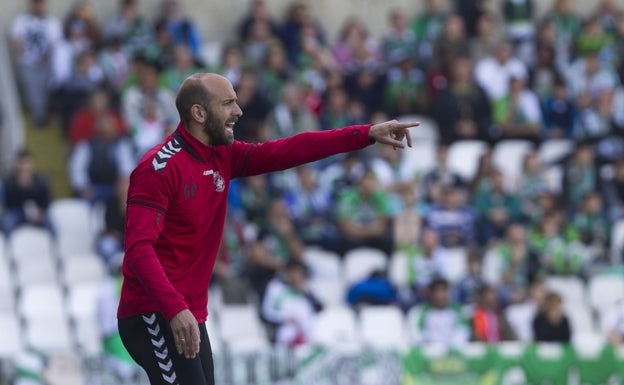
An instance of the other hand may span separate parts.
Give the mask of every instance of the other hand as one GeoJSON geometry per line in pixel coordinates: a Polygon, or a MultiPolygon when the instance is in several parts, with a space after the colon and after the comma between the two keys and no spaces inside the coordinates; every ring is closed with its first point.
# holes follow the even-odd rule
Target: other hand
{"type": "Polygon", "coordinates": [[[393,120],[373,125],[369,131],[369,137],[380,143],[393,146],[395,148],[404,148],[405,146],[402,139],[406,139],[408,147],[412,147],[412,143],[408,128],[411,127],[419,126],[420,122],[400,122],[393,120]]]}
{"type": "Polygon", "coordinates": [[[187,308],[177,314],[171,319],[170,324],[174,338],[174,340],[178,354],[183,355],[188,359],[195,358],[196,354],[199,353],[200,336],[198,323],[193,314],[187,308]]]}

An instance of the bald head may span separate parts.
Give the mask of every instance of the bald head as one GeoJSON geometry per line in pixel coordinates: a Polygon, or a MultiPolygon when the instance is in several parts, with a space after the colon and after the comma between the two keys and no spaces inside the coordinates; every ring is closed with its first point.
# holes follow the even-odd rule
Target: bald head
{"type": "Polygon", "coordinates": [[[192,119],[191,108],[195,105],[199,105],[207,109],[211,98],[214,94],[214,91],[220,87],[231,85],[229,81],[224,77],[220,75],[212,73],[197,73],[187,77],[180,87],[176,99],[176,107],[179,113],[180,119],[184,126],[188,127],[192,119]]]}

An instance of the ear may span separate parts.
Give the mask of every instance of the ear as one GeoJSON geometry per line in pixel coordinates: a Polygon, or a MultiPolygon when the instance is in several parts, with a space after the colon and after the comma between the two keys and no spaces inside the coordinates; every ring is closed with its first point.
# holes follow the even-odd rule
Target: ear
{"type": "Polygon", "coordinates": [[[193,119],[199,123],[204,123],[206,119],[206,113],[205,109],[201,106],[197,104],[195,104],[191,106],[191,115],[193,119]]]}

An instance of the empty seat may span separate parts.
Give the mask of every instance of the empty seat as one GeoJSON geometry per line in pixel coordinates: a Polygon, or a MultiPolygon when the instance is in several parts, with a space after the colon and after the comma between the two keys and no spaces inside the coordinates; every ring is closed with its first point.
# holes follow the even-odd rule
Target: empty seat
{"type": "Polygon", "coordinates": [[[449,148],[448,151],[447,163],[450,170],[456,173],[466,181],[471,181],[477,172],[480,158],[489,148],[488,144],[486,142],[477,140],[464,140],[453,143],[449,148]]]}
{"type": "Polygon", "coordinates": [[[533,332],[532,323],[536,313],[536,308],[534,304],[527,303],[510,305],[505,311],[504,315],[515,335],[518,340],[522,342],[529,342],[533,341],[533,332]]]}
{"type": "Polygon", "coordinates": [[[514,187],[521,174],[522,166],[526,154],[533,150],[533,145],[530,141],[526,140],[509,139],[498,142],[493,149],[492,158],[494,164],[503,174],[505,178],[505,183],[508,188],[514,187]]]}
{"type": "Polygon", "coordinates": [[[614,263],[621,263],[624,258],[624,219],[619,219],[613,226],[611,230],[611,247],[610,251],[611,261],[614,263]]]}
{"type": "Polygon", "coordinates": [[[572,152],[574,148],[574,141],[569,139],[552,139],[542,142],[538,151],[538,156],[541,162],[545,165],[560,161],[561,160],[572,152]]]}
{"type": "Polygon", "coordinates": [[[591,277],[588,283],[589,302],[592,307],[599,312],[614,305],[619,300],[624,299],[624,277],[617,275],[597,275],[591,277]]]}
{"type": "Polygon", "coordinates": [[[27,318],[47,317],[58,318],[64,318],[66,314],[65,309],[65,305],[62,290],[58,284],[45,283],[47,284],[34,284],[23,287],[21,293],[18,303],[18,309],[20,316],[27,318]]]}
{"type": "Polygon", "coordinates": [[[391,256],[388,274],[390,281],[397,287],[405,287],[408,283],[408,273],[407,275],[408,267],[408,257],[404,252],[398,251],[391,256]]]}
{"type": "Polygon", "coordinates": [[[34,348],[47,353],[62,352],[69,352],[73,350],[73,342],[70,331],[68,320],[64,318],[46,317],[41,318],[28,318],[26,321],[26,343],[30,346],[34,348]]]}
{"type": "Polygon", "coordinates": [[[584,304],[586,303],[585,288],[583,281],[577,277],[567,277],[551,276],[546,279],[546,286],[548,289],[557,293],[562,297],[563,301],[566,305],[584,304]]]}
{"type": "Polygon", "coordinates": [[[67,298],[69,316],[75,319],[88,319],[95,320],[97,316],[97,305],[100,293],[102,289],[102,283],[98,282],[82,282],[80,283],[75,283],[68,287],[68,300],[67,298]]]}
{"type": "Polygon", "coordinates": [[[345,303],[346,292],[344,283],[339,279],[312,279],[308,282],[308,286],[312,294],[325,306],[340,305],[345,303]]]}
{"type": "Polygon", "coordinates": [[[346,253],[344,257],[344,264],[343,268],[346,284],[349,285],[368,277],[374,270],[387,270],[387,257],[382,251],[370,248],[357,248],[346,253]]]}
{"type": "Polygon", "coordinates": [[[0,312],[0,329],[2,332],[2,337],[0,337],[0,359],[5,358],[13,357],[23,349],[22,333],[21,333],[19,321],[18,317],[12,312],[0,312]]]}
{"type": "Polygon", "coordinates": [[[41,228],[30,226],[22,226],[12,232],[8,240],[9,255],[16,262],[28,260],[36,260],[42,257],[48,257],[53,255],[52,236],[50,232],[41,228]]]}
{"type": "Polygon", "coordinates": [[[466,276],[468,270],[467,265],[468,257],[466,248],[456,247],[458,248],[447,249],[444,254],[444,258],[448,261],[444,264],[447,268],[447,277],[449,281],[454,283],[459,281],[466,276]]]}
{"type": "Polygon", "coordinates": [[[576,303],[565,306],[565,312],[569,320],[571,329],[573,335],[577,333],[591,333],[596,332],[597,328],[592,315],[591,309],[585,304],[576,303]]]}
{"type": "Polygon", "coordinates": [[[407,340],[404,317],[400,309],[394,306],[370,306],[362,309],[359,316],[360,322],[360,328],[364,343],[372,348],[384,350],[397,350],[402,351],[407,349],[407,340]]]}
{"type": "Polygon", "coordinates": [[[268,340],[256,310],[253,305],[226,305],[220,310],[219,315],[220,334],[225,344],[234,352],[242,353],[259,351],[268,347],[268,340]]]}
{"type": "Polygon", "coordinates": [[[62,270],[63,282],[69,285],[82,282],[93,282],[97,283],[102,281],[106,275],[106,269],[102,260],[99,256],[91,253],[86,253],[78,256],[64,259],[62,263],[62,270]]]}
{"type": "Polygon", "coordinates": [[[54,283],[58,281],[58,264],[56,259],[49,255],[42,254],[38,257],[32,257],[28,259],[16,260],[16,283],[20,288],[28,285],[42,283],[54,283]]]}
{"type": "Polygon", "coordinates": [[[335,253],[318,248],[306,248],[303,254],[303,258],[310,271],[312,279],[339,279],[341,276],[341,265],[340,256],[335,253]]]}
{"type": "Polygon", "coordinates": [[[437,124],[434,120],[429,117],[421,115],[402,115],[396,119],[400,122],[418,122],[421,124],[416,127],[410,127],[409,130],[411,138],[414,143],[422,141],[428,141],[434,143],[438,141],[439,135],[439,128],[437,124]]]}
{"type": "Polygon", "coordinates": [[[80,199],[68,198],[54,201],[50,206],[49,213],[52,223],[54,224],[57,235],[58,248],[60,255],[66,255],[92,252],[94,245],[95,235],[94,222],[92,218],[91,207],[87,201],[80,199]]]}
{"type": "Polygon", "coordinates": [[[429,141],[417,141],[413,143],[411,150],[403,152],[403,162],[413,165],[414,169],[422,175],[436,166],[436,143],[429,141]]]}
{"type": "Polygon", "coordinates": [[[346,350],[357,349],[361,344],[360,334],[358,333],[356,316],[353,310],[346,306],[328,306],[316,315],[311,340],[312,343],[332,349],[346,350]]]}

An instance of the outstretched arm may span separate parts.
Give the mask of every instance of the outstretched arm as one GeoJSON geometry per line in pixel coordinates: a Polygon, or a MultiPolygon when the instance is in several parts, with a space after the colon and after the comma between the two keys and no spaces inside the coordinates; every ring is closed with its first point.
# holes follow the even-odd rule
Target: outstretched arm
{"type": "Polygon", "coordinates": [[[274,140],[259,144],[236,142],[230,147],[232,158],[232,177],[241,177],[254,175],[286,169],[325,158],[332,155],[358,150],[366,147],[376,142],[396,148],[404,148],[406,140],[408,146],[411,147],[411,139],[408,128],[418,126],[418,122],[401,123],[394,120],[374,125],[359,125],[324,131],[306,132],[282,139],[274,140]]]}

